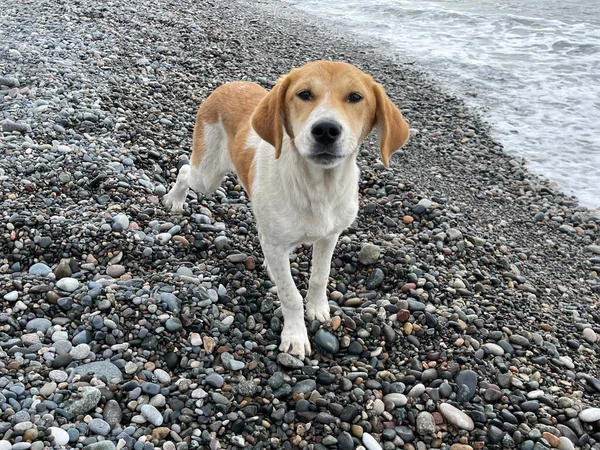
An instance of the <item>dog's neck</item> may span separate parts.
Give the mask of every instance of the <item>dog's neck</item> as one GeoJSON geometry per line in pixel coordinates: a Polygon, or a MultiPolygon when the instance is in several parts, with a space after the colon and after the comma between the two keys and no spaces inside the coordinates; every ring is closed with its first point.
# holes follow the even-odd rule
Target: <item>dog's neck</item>
{"type": "Polygon", "coordinates": [[[350,155],[334,168],[324,168],[312,163],[298,153],[295,148],[289,147],[287,152],[282,152],[280,166],[285,173],[281,173],[282,187],[288,197],[296,197],[295,201],[301,201],[301,198],[310,199],[310,203],[321,201],[334,204],[337,200],[346,202],[348,198],[347,191],[357,191],[359,172],[356,162],[357,152],[350,155]]]}

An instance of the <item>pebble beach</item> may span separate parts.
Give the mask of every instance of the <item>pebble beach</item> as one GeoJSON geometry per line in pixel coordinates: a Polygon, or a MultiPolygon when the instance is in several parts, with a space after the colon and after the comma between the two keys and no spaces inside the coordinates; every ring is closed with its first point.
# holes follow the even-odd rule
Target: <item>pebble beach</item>
{"type": "MultiPolygon", "coordinates": [[[[82,449],[87,450],[287,449],[346,450],[600,449],[600,218],[548,182],[528,172],[525,161],[505,154],[480,117],[417,70],[354,38],[274,1],[79,1],[2,2],[0,14],[0,450],[82,449]],[[184,215],[170,215],[160,200],[175,180],[178,168],[189,159],[196,108],[218,85],[235,80],[255,81],[268,89],[290,69],[316,59],[343,60],[356,65],[382,83],[411,126],[411,139],[386,169],[379,159],[375,136],[369,138],[360,151],[360,210],[356,222],[342,235],[334,253],[328,288],[332,317],[330,324],[307,322],[313,353],[303,361],[278,351],[282,317],[276,291],[266,272],[248,197],[232,174],[211,198],[190,193],[184,215]]],[[[311,246],[300,246],[290,257],[292,274],[303,296],[308,289],[311,246]]]]}

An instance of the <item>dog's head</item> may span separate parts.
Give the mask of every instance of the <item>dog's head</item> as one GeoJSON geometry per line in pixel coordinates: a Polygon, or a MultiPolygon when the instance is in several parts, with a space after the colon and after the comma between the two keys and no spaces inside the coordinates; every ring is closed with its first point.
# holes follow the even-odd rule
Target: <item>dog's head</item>
{"type": "Polygon", "coordinates": [[[356,153],[361,143],[373,128],[377,128],[379,137],[381,157],[387,167],[391,155],[405,144],[409,135],[409,128],[397,107],[390,101],[381,85],[375,82],[373,78],[352,65],[340,62],[316,61],[294,70],[280,79],[276,85],[260,102],[252,117],[252,125],[257,134],[264,140],[274,146],[277,158],[281,155],[284,133],[288,135],[298,153],[309,161],[323,168],[333,168],[346,158],[356,153]]]}

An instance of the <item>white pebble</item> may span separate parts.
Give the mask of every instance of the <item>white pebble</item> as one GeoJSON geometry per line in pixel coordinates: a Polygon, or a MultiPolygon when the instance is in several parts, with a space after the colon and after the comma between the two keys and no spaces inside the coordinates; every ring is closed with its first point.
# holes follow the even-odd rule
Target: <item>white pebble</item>
{"type": "Polygon", "coordinates": [[[494,343],[487,343],[482,346],[483,348],[488,350],[492,355],[497,356],[502,356],[505,352],[503,348],[499,345],[494,343]]]}
{"type": "Polygon", "coordinates": [[[443,403],[439,405],[439,410],[440,412],[448,422],[458,428],[470,431],[474,430],[474,424],[471,418],[463,412],[451,405],[447,403],[443,403]]]}
{"type": "Polygon", "coordinates": [[[4,295],[4,300],[11,302],[16,301],[18,297],[18,292],[15,290],[4,295]]]}
{"type": "Polygon", "coordinates": [[[69,440],[69,435],[67,431],[63,429],[56,427],[48,427],[51,432],[51,433],[54,438],[54,444],[60,446],[64,446],[68,444],[69,440]]]}
{"type": "Polygon", "coordinates": [[[165,371],[159,368],[155,369],[154,374],[159,382],[159,383],[166,384],[170,382],[171,378],[169,374],[165,371]]]}
{"type": "Polygon", "coordinates": [[[368,433],[364,432],[362,438],[363,443],[367,450],[382,450],[382,448],[378,442],[368,433]]]}
{"type": "Polygon", "coordinates": [[[79,287],[80,285],[79,281],[73,278],[69,277],[66,277],[61,279],[56,282],[56,286],[61,290],[68,292],[72,292],[76,291],[79,287]]]}
{"type": "Polygon", "coordinates": [[[396,407],[400,407],[406,405],[407,401],[407,397],[405,395],[397,393],[392,393],[385,395],[383,398],[384,403],[388,403],[389,402],[393,403],[396,407]]]}
{"type": "Polygon", "coordinates": [[[589,423],[600,422],[600,408],[589,408],[582,410],[579,414],[579,419],[583,422],[589,423]]]}
{"type": "Polygon", "coordinates": [[[203,342],[201,335],[198,333],[191,332],[189,336],[189,341],[192,346],[200,346],[204,343],[203,342]]]}
{"type": "Polygon", "coordinates": [[[595,343],[597,339],[597,335],[592,328],[586,328],[582,331],[584,339],[590,343],[595,343]]]}

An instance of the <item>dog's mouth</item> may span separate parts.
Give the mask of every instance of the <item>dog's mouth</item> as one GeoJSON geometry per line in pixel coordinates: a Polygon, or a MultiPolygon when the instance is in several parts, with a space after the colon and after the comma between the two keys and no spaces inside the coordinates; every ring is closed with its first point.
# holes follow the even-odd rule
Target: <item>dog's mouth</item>
{"type": "Polygon", "coordinates": [[[331,152],[321,152],[317,153],[313,153],[310,157],[313,162],[319,165],[326,166],[330,166],[340,161],[343,157],[342,155],[330,153],[331,152]]]}

